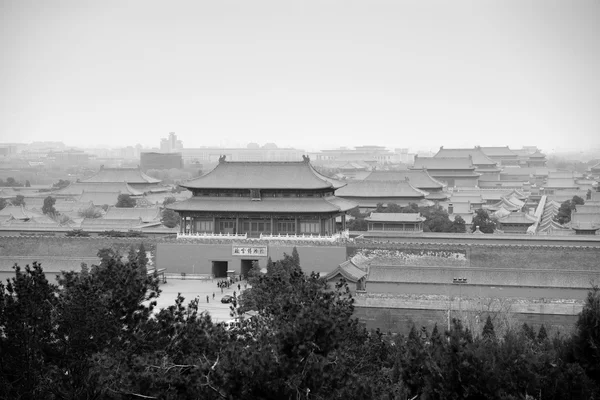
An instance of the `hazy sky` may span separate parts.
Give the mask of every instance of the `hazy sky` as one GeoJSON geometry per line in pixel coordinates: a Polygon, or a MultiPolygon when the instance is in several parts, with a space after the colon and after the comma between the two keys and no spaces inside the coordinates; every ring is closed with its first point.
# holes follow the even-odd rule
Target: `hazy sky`
{"type": "Polygon", "coordinates": [[[60,140],[78,146],[98,144],[158,146],[159,139],[174,130],[187,147],[270,142],[307,149],[372,144],[416,149],[481,145],[537,145],[547,151],[561,148],[600,147],[600,0],[381,1],[377,0],[350,1],[218,0],[172,1],[0,0],[0,141],[60,140]]]}

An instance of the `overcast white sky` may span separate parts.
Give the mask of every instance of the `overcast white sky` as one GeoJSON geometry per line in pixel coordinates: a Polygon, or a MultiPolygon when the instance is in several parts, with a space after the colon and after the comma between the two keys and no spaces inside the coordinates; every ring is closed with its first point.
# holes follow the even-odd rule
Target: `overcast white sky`
{"type": "Polygon", "coordinates": [[[371,144],[414,149],[482,145],[537,145],[545,150],[600,147],[600,0],[526,0],[352,1],[216,0],[176,1],[0,0],[0,142],[27,142],[37,140],[61,140],[68,144],[81,146],[97,144],[158,146],[159,139],[174,130],[187,148],[205,145],[244,145],[249,141],[310,149],[371,144]]]}

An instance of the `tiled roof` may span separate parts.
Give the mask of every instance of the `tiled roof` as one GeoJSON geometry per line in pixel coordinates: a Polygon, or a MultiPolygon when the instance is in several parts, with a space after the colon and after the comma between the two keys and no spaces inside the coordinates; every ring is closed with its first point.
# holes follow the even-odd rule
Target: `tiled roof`
{"type": "Polygon", "coordinates": [[[92,183],[112,183],[116,182],[131,183],[140,183],[144,184],[153,183],[160,183],[161,180],[153,178],[145,174],[138,168],[102,168],[93,176],[87,179],[83,180],[83,182],[92,183]]]}
{"type": "Polygon", "coordinates": [[[114,206],[118,200],[119,192],[84,192],[78,199],[79,202],[90,202],[97,206],[101,206],[105,205],[114,206]]]}
{"type": "Polygon", "coordinates": [[[129,194],[133,196],[139,196],[143,194],[143,192],[135,189],[126,183],[122,182],[95,183],[83,182],[75,182],[64,188],[54,192],[52,195],[66,196],[71,195],[80,195],[85,192],[112,192],[116,193],[129,194]]]}
{"type": "Polygon", "coordinates": [[[426,197],[427,200],[434,200],[432,201],[439,200],[446,200],[450,196],[448,193],[444,192],[429,192],[429,193],[426,197]]]}
{"type": "Polygon", "coordinates": [[[510,211],[516,211],[520,210],[524,206],[523,202],[517,199],[512,198],[510,199],[503,197],[500,201],[494,204],[487,207],[491,210],[497,210],[501,208],[503,208],[510,211]]]}
{"type": "Polygon", "coordinates": [[[560,188],[577,189],[579,186],[575,183],[573,178],[548,178],[547,183],[542,187],[547,188],[560,188]]]}
{"type": "Polygon", "coordinates": [[[22,206],[14,206],[10,205],[0,210],[0,216],[4,216],[11,217],[18,220],[29,219],[35,217],[39,217],[43,214],[36,212],[32,211],[22,206]]]}
{"type": "Polygon", "coordinates": [[[472,164],[484,166],[489,167],[494,167],[498,164],[482,152],[480,148],[468,149],[452,149],[440,148],[439,152],[433,157],[438,158],[446,158],[467,157],[471,156],[472,160],[472,164]]]}
{"type": "Polygon", "coordinates": [[[335,195],[342,197],[361,197],[365,198],[372,197],[399,197],[424,198],[428,193],[414,187],[410,182],[404,181],[392,181],[367,180],[363,181],[351,182],[344,187],[337,190],[335,195]]]}
{"type": "Polygon", "coordinates": [[[367,275],[367,273],[359,268],[350,261],[346,261],[338,265],[333,271],[328,273],[325,277],[326,280],[330,280],[336,277],[338,274],[343,276],[347,281],[354,283],[367,275]]]}
{"type": "Polygon", "coordinates": [[[220,162],[212,171],[200,177],[180,185],[185,188],[226,189],[315,189],[338,188],[344,186],[344,183],[325,176],[316,171],[308,162],[220,162]]]}
{"type": "Polygon", "coordinates": [[[414,163],[413,169],[422,169],[424,168],[430,170],[460,170],[460,169],[473,171],[475,168],[472,163],[470,158],[466,157],[416,157],[414,163]]]}
{"type": "Polygon", "coordinates": [[[454,203],[464,203],[469,202],[473,204],[482,204],[485,202],[484,201],[480,194],[472,193],[454,192],[456,193],[452,193],[451,198],[450,196],[449,202],[454,203]]]}
{"type": "Polygon", "coordinates": [[[471,178],[475,179],[480,177],[481,174],[474,172],[470,170],[458,170],[454,171],[444,170],[435,170],[431,169],[433,170],[429,170],[432,176],[433,176],[437,179],[441,179],[449,177],[466,178],[471,178]]]}
{"type": "MultiPolygon", "coordinates": [[[[453,213],[456,214],[462,214],[471,213],[473,212],[471,208],[471,203],[467,202],[451,202],[453,206],[453,213]]],[[[447,212],[448,208],[448,204],[451,204],[449,203],[448,203],[444,205],[444,206],[447,212]]]]}
{"type": "Polygon", "coordinates": [[[527,177],[534,176],[536,172],[537,169],[532,167],[503,167],[505,168],[501,171],[500,175],[505,176],[523,176],[527,177]]]}
{"type": "Polygon", "coordinates": [[[583,205],[576,205],[576,213],[595,214],[596,214],[600,215],[600,206],[598,205],[591,205],[585,204],[583,205]]]}
{"type": "Polygon", "coordinates": [[[433,201],[425,199],[415,200],[396,198],[379,197],[369,198],[353,197],[352,200],[356,202],[360,208],[376,208],[379,203],[383,204],[383,206],[389,206],[389,204],[395,204],[399,206],[404,207],[408,206],[412,203],[416,204],[420,207],[427,207],[435,205],[433,201]]]}
{"type": "Polygon", "coordinates": [[[425,170],[403,170],[401,171],[374,171],[370,173],[371,174],[364,179],[368,181],[404,181],[408,179],[408,182],[414,187],[425,190],[430,189],[440,189],[446,186],[445,184],[435,179],[425,170]]]}
{"type": "Polygon", "coordinates": [[[369,217],[365,218],[365,220],[375,222],[421,222],[426,220],[418,213],[378,213],[372,212],[369,217]]]}
{"type": "Polygon", "coordinates": [[[364,165],[357,162],[348,162],[338,167],[341,170],[364,170],[368,168],[369,168],[369,166],[365,164],[364,165]]]}
{"type": "Polygon", "coordinates": [[[150,222],[160,220],[160,212],[159,208],[155,207],[149,208],[122,208],[112,207],[107,210],[106,214],[102,219],[109,220],[115,219],[118,220],[140,220],[143,222],[150,222]]]}
{"type": "Polygon", "coordinates": [[[507,146],[503,147],[480,147],[481,151],[488,156],[516,157],[518,153],[516,153],[507,146]]]}
{"type": "Polygon", "coordinates": [[[517,224],[533,224],[537,220],[535,217],[523,212],[512,212],[507,215],[500,218],[498,221],[502,223],[517,224]]]}
{"type": "Polygon", "coordinates": [[[120,220],[113,219],[107,220],[100,218],[95,219],[89,218],[85,218],[80,225],[80,229],[87,231],[96,231],[119,230],[128,230],[133,229],[141,224],[141,220],[122,219],[120,220]]]}
{"type": "Polygon", "coordinates": [[[486,181],[479,179],[478,186],[483,189],[504,189],[519,188],[523,188],[525,182],[513,181],[486,181]]]}
{"type": "Polygon", "coordinates": [[[177,211],[196,211],[219,212],[251,212],[274,213],[300,213],[321,212],[325,213],[342,212],[350,210],[357,207],[357,203],[333,196],[328,197],[300,198],[264,198],[259,201],[253,201],[249,198],[223,197],[195,197],[179,202],[168,205],[167,208],[177,211]]]}

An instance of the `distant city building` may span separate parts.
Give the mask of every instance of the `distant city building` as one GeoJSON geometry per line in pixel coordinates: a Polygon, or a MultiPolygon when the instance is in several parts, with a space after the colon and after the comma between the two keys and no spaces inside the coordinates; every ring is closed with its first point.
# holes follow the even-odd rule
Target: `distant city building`
{"type": "Polygon", "coordinates": [[[369,145],[365,146],[358,146],[351,149],[343,147],[337,149],[325,150],[311,154],[314,159],[315,164],[319,164],[334,165],[336,161],[337,163],[355,162],[364,162],[370,165],[381,165],[394,162],[400,162],[395,160],[397,159],[396,154],[386,149],[385,146],[380,146],[369,145]]]}
{"type": "Polygon", "coordinates": [[[167,153],[145,152],[140,153],[140,167],[142,171],[146,171],[150,169],[173,169],[171,168],[179,169],[183,168],[183,161],[181,153],[167,153]]]}
{"type": "Polygon", "coordinates": [[[177,135],[173,132],[170,132],[168,138],[161,139],[160,148],[160,152],[166,153],[181,152],[183,148],[183,144],[182,141],[177,139],[177,135]]]}
{"type": "Polygon", "coordinates": [[[265,145],[262,148],[250,143],[247,148],[225,148],[213,147],[191,148],[186,148],[181,151],[184,164],[195,164],[216,163],[221,156],[225,156],[228,161],[237,162],[247,162],[251,161],[258,162],[302,161],[302,157],[306,153],[302,150],[291,148],[278,148],[265,145]]]}
{"type": "Polygon", "coordinates": [[[64,151],[53,151],[48,153],[47,158],[49,161],[53,161],[56,165],[68,166],[79,165],[79,166],[88,164],[90,159],[89,154],[83,151],[79,150],[66,150],[64,151]]]}
{"type": "Polygon", "coordinates": [[[18,154],[27,145],[16,143],[0,143],[0,157],[6,157],[18,154]]]}

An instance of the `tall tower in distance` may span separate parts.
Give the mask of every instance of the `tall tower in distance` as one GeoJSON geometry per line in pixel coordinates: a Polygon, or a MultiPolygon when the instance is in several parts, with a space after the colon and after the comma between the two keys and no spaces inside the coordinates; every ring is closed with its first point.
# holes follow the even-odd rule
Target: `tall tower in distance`
{"type": "Polygon", "coordinates": [[[182,141],[177,139],[177,135],[173,132],[170,132],[168,138],[162,138],[160,145],[160,151],[164,153],[171,153],[180,152],[183,148],[182,141]]]}

